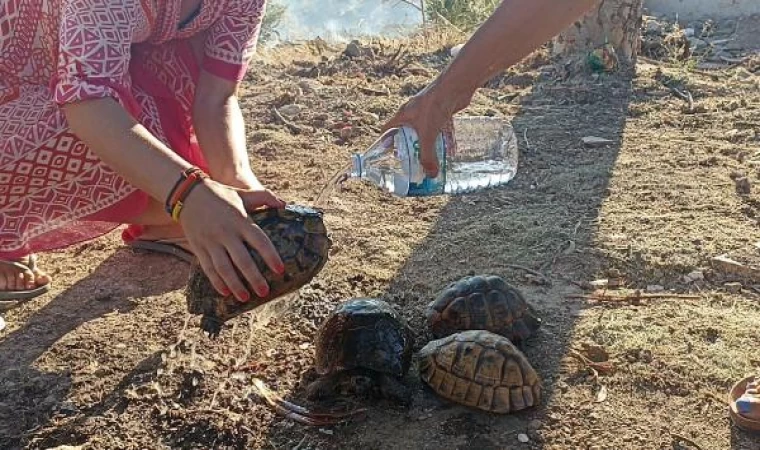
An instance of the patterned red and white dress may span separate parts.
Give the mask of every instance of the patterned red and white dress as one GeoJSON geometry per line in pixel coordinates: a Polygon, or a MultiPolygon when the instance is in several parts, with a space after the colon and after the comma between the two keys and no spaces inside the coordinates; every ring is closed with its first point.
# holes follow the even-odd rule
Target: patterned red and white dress
{"type": "Polygon", "coordinates": [[[190,20],[180,24],[180,0],[0,0],[0,259],[13,258],[35,252],[60,248],[102,235],[142,212],[148,202],[147,195],[133,187],[107,166],[70,131],[60,106],[69,102],[110,96],[116,99],[144,126],[171,149],[192,163],[206,167],[191,125],[191,109],[196,81],[201,68],[229,80],[241,80],[255,49],[266,0],[205,0],[190,20]]]}

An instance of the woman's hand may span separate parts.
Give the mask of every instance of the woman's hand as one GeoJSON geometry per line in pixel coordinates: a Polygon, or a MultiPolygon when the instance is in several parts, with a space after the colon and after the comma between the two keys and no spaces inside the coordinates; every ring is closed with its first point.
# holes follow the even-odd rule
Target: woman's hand
{"type": "Polygon", "coordinates": [[[600,0],[568,0],[561,2],[553,0],[503,0],[492,15],[479,27],[448,67],[424,90],[412,99],[385,125],[384,130],[402,125],[408,125],[415,129],[420,139],[421,151],[420,160],[428,176],[437,176],[438,163],[434,150],[434,144],[439,132],[454,114],[469,104],[475,91],[493,76],[520,60],[555,35],[596,4],[600,0]]]}
{"type": "Polygon", "coordinates": [[[274,246],[264,232],[249,220],[247,212],[263,206],[274,208],[282,208],[286,203],[267,190],[250,190],[236,189],[208,179],[203,185],[197,187],[188,195],[180,219],[185,234],[204,272],[219,293],[226,296],[232,294],[243,303],[251,298],[245,280],[260,298],[269,294],[269,286],[253,260],[244,244],[246,243],[260,254],[267,266],[277,273],[282,274],[284,270],[284,265],[274,246]],[[243,274],[244,280],[241,280],[235,268],[243,274]]]}
{"type": "Polygon", "coordinates": [[[414,129],[419,137],[420,147],[420,161],[427,175],[432,178],[438,176],[439,164],[435,150],[435,142],[439,133],[449,122],[455,113],[465,108],[470,102],[472,94],[465,92],[457,96],[440,88],[440,85],[434,82],[407,102],[383,127],[383,132],[389,129],[406,125],[414,129]]]}

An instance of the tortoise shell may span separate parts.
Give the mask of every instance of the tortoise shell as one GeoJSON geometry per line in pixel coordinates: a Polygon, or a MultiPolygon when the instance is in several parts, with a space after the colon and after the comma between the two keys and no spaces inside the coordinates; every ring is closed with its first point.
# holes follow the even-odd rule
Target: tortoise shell
{"type": "Polygon", "coordinates": [[[483,330],[469,330],[432,341],[420,350],[418,365],[421,379],[439,395],[449,400],[470,407],[490,412],[503,414],[520,411],[538,405],[541,401],[542,385],[539,377],[524,355],[505,337],[483,330]]]}
{"type": "MultiPolygon", "coordinates": [[[[281,209],[264,209],[249,213],[249,219],[261,228],[270,239],[285,265],[284,275],[278,275],[268,267],[256,250],[248,247],[251,256],[269,285],[270,291],[266,297],[258,297],[253,289],[249,287],[252,297],[250,301],[244,303],[239,301],[232,295],[224,297],[219,294],[198,264],[193,267],[186,291],[187,309],[192,314],[202,314],[201,328],[213,337],[218,335],[223,324],[230,319],[252,310],[274,299],[297,290],[312,280],[326,264],[331,243],[320,211],[307,207],[295,205],[289,205],[281,209]]],[[[238,272],[244,283],[246,279],[238,272]]]]}
{"type": "Polygon", "coordinates": [[[532,306],[528,304],[521,292],[497,276],[481,275],[463,278],[442,290],[434,301],[430,303],[425,313],[428,324],[437,339],[459,331],[479,329],[490,331],[506,337],[516,343],[525,340],[540,327],[541,322],[532,306]]]}
{"type": "Polygon", "coordinates": [[[411,331],[401,317],[388,303],[378,299],[366,298],[355,298],[340,304],[321,325],[317,333],[315,370],[322,376],[355,369],[366,369],[399,377],[405,376],[411,363],[413,337],[411,331]]]}

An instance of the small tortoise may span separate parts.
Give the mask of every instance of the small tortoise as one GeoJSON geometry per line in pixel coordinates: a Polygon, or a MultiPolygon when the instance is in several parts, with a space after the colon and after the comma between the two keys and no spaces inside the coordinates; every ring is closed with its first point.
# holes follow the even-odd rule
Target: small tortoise
{"type": "Polygon", "coordinates": [[[322,213],[314,209],[302,206],[289,205],[282,209],[265,209],[251,212],[248,217],[265,232],[278,252],[285,266],[285,271],[283,275],[276,274],[269,268],[258,253],[249,247],[250,254],[269,285],[270,291],[266,297],[258,297],[251,288],[252,298],[249,302],[240,302],[232,295],[224,297],[219,294],[198,264],[193,268],[186,292],[187,307],[190,314],[202,314],[201,328],[214,338],[218,335],[223,324],[230,319],[252,310],[276,298],[295,291],[302,287],[317,275],[327,262],[331,242],[322,218],[322,213]]]}
{"type": "Polygon", "coordinates": [[[526,301],[521,292],[497,276],[481,275],[463,278],[451,284],[441,291],[435,300],[429,304],[425,314],[429,325],[435,337],[440,338],[462,330],[486,330],[506,337],[519,346],[526,339],[540,327],[541,321],[532,306],[526,301]]]}
{"type": "Polygon", "coordinates": [[[418,352],[418,365],[421,378],[427,384],[439,395],[449,400],[471,407],[490,412],[503,414],[520,411],[538,405],[541,401],[542,384],[537,374],[524,355],[505,337],[483,330],[468,330],[430,342],[418,352]]]}
{"type": "Polygon", "coordinates": [[[413,338],[411,330],[396,311],[387,303],[381,300],[368,298],[355,298],[347,301],[338,306],[320,327],[317,336],[315,370],[321,377],[307,387],[307,395],[312,401],[336,395],[378,396],[407,404],[410,399],[408,388],[401,381],[408,371],[411,363],[413,338]]]}

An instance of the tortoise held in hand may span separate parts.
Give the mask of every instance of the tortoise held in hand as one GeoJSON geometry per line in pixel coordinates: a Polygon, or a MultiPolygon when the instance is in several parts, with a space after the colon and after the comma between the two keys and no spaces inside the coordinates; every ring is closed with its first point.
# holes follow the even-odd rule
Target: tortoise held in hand
{"type": "Polygon", "coordinates": [[[314,400],[339,395],[377,396],[398,401],[403,404],[409,403],[410,397],[408,389],[401,381],[408,371],[412,355],[412,332],[396,311],[387,303],[381,300],[368,298],[356,298],[343,303],[336,308],[320,327],[316,341],[316,371],[321,377],[307,387],[307,396],[314,400]]]}
{"type": "MultiPolygon", "coordinates": [[[[252,297],[249,302],[240,302],[232,295],[224,297],[218,293],[198,264],[193,268],[186,292],[187,307],[190,314],[202,314],[201,328],[214,338],[218,335],[223,324],[230,319],[252,310],[276,298],[297,290],[313,279],[326,264],[331,243],[322,217],[322,213],[312,208],[294,205],[289,205],[282,209],[264,209],[249,213],[250,220],[260,227],[270,239],[285,265],[284,275],[278,275],[268,267],[256,250],[248,247],[251,256],[269,285],[270,290],[267,296],[259,298],[249,286],[252,297]]],[[[238,272],[242,280],[246,279],[238,272]]]]}
{"type": "Polygon", "coordinates": [[[494,413],[507,413],[520,411],[537,405],[541,402],[542,386],[539,377],[524,355],[505,337],[483,330],[469,330],[429,342],[418,354],[418,365],[421,378],[427,384],[439,395],[449,400],[471,407],[494,413]]]}
{"type": "Polygon", "coordinates": [[[446,287],[428,307],[425,313],[428,324],[436,338],[440,338],[463,330],[486,330],[504,336],[519,346],[540,327],[541,321],[532,306],[528,304],[521,292],[498,276],[481,275],[466,277],[446,287]]]}

